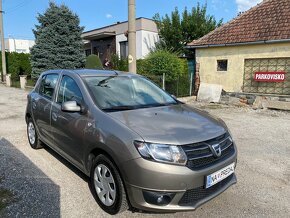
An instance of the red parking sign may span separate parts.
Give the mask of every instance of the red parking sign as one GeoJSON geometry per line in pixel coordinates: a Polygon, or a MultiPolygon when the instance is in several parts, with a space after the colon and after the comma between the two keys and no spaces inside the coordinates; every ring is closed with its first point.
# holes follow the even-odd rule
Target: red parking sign
{"type": "Polygon", "coordinates": [[[254,76],[254,80],[258,82],[284,82],[286,78],[286,74],[288,74],[285,72],[256,72],[254,76]]]}

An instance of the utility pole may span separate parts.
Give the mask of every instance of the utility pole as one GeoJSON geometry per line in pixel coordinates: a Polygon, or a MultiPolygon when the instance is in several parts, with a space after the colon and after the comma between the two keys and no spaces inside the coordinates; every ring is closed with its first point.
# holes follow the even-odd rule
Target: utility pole
{"type": "Polygon", "coordinates": [[[128,48],[129,52],[128,59],[129,68],[129,72],[136,73],[137,69],[136,68],[136,4],[135,0],[128,0],[128,48]]]}
{"type": "Polygon", "coordinates": [[[5,48],[4,32],[3,21],[3,14],[4,12],[2,8],[2,0],[0,0],[0,26],[1,42],[2,58],[2,68],[1,79],[3,83],[6,79],[6,73],[7,73],[6,69],[6,65],[5,48]]]}

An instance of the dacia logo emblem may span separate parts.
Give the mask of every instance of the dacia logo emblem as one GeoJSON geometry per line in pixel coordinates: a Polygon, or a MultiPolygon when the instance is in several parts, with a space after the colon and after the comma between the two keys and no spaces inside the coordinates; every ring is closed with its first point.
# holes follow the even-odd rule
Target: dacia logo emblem
{"type": "Polygon", "coordinates": [[[222,151],[221,150],[220,144],[214,144],[209,146],[211,151],[212,151],[212,152],[215,158],[216,157],[217,158],[221,156],[222,151]]]}

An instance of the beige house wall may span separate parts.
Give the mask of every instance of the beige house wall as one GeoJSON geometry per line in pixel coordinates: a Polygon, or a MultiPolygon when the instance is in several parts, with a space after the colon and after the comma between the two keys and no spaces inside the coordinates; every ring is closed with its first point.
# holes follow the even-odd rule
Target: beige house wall
{"type": "MultiPolygon", "coordinates": [[[[116,35],[123,34],[127,31],[128,31],[128,21],[124,22],[118,23],[104,27],[89,31],[87,31],[82,34],[82,38],[84,38],[92,35],[99,34],[105,32],[114,32],[116,35]]],[[[136,31],[143,30],[149,31],[151,32],[158,33],[157,25],[156,24],[153,20],[145,18],[137,18],[136,21],[136,31]]]]}
{"type": "Polygon", "coordinates": [[[213,47],[207,48],[196,48],[196,57],[197,61],[200,65],[200,76],[201,82],[209,83],[218,84],[222,85],[224,90],[230,92],[242,92],[244,69],[244,59],[265,58],[269,58],[290,57],[290,43],[276,43],[274,44],[246,45],[240,46],[213,47]],[[222,60],[227,58],[228,62],[228,71],[217,71],[217,60],[222,60]]]}

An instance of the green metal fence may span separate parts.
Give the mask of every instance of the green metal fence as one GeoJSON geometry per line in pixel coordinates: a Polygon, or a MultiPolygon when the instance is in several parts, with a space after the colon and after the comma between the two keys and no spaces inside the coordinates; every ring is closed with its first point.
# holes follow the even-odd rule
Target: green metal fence
{"type": "Polygon", "coordinates": [[[165,90],[169,93],[176,96],[177,97],[182,97],[189,96],[191,92],[190,89],[191,88],[190,83],[190,77],[187,75],[181,75],[183,76],[178,76],[176,80],[167,82],[165,76],[165,90]]]}
{"type": "Polygon", "coordinates": [[[156,75],[150,75],[146,74],[148,75],[142,75],[144,76],[156,84],[160,87],[162,88],[163,80],[162,76],[156,75]]]}
{"type": "Polygon", "coordinates": [[[146,74],[148,75],[143,75],[152,81],[160,87],[165,89],[168,93],[176,96],[177,97],[181,97],[190,96],[192,92],[191,80],[190,76],[188,75],[182,75],[177,77],[176,80],[172,81],[168,81],[166,78],[166,74],[160,75],[150,75],[146,74]]]}

